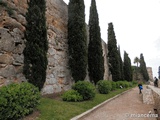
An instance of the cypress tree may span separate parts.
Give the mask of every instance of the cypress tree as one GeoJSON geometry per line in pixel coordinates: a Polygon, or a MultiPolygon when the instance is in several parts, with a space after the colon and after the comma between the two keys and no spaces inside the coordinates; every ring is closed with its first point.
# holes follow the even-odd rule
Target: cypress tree
{"type": "Polygon", "coordinates": [[[102,49],[101,36],[99,24],[99,20],[97,11],[96,4],[95,0],[92,0],[90,10],[89,28],[89,37],[88,54],[88,67],[90,80],[92,81],[96,84],[98,81],[103,79],[104,73],[104,61],[102,49]]]}
{"type": "Polygon", "coordinates": [[[145,61],[142,53],[140,55],[140,70],[142,74],[145,81],[148,81],[149,80],[149,76],[147,70],[145,61]]]}
{"type": "Polygon", "coordinates": [[[26,46],[23,52],[24,56],[24,65],[23,72],[27,80],[34,85],[39,88],[40,91],[43,87],[46,77],[46,71],[48,62],[47,58],[48,44],[47,37],[46,20],[45,15],[46,5],[45,0],[30,0],[30,2],[28,2],[28,11],[26,14],[26,20],[27,22],[25,34],[26,42],[26,46]]]}
{"type": "Polygon", "coordinates": [[[123,80],[124,80],[124,75],[123,66],[123,62],[121,57],[120,46],[118,46],[118,53],[120,66],[120,79],[123,80]]]}
{"type": "Polygon", "coordinates": [[[114,24],[110,23],[108,25],[108,54],[109,66],[109,70],[110,70],[112,75],[112,79],[113,81],[117,81],[121,79],[120,76],[120,65],[119,60],[117,47],[117,43],[115,34],[113,25],[114,24]]]}
{"type": "Polygon", "coordinates": [[[86,76],[87,60],[87,39],[86,32],[85,15],[85,11],[84,0],[70,0],[68,7],[68,41],[69,59],[69,64],[72,75],[72,76],[75,81],[76,82],[80,80],[84,80],[86,76]]]}
{"type": "Polygon", "coordinates": [[[125,50],[124,52],[124,69],[123,67],[124,71],[124,79],[128,81],[132,81],[132,72],[131,61],[127,53],[126,52],[125,50]]]}

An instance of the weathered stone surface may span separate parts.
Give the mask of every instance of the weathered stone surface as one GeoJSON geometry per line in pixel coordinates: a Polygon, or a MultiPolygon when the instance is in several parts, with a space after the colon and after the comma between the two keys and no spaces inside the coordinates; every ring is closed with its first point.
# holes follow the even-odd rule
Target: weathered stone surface
{"type": "Polygon", "coordinates": [[[153,97],[154,101],[154,108],[156,111],[154,112],[158,112],[156,113],[160,115],[160,101],[159,103],[160,99],[160,89],[157,87],[153,87],[155,86],[148,85],[148,88],[152,90],[153,97]]]}
{"type": "Polygon", "coordinates": [[[148,104],[154,104],[153,94],[151,89],[146,89],[143,93],[143,103],[148,104]]]}
{"type": "Polygon", "coordinates": [[[0,68],[0,76],[2,76],[6,78],[10,78],[16,76],[16,71],[14,66],[10,65],[9,65],[4,68],[0,68]]]}
{"type": "Polygon", "coordinates": [[[12,29],[17,28],[21,30],[22,31],[26,30],[25,29],[24,25],[23,27],[22,24],[17,21],[16,20],[11,18],[12,17],[4,17],[3,19],[5,22],[3,24],[4,27],[10,30],[14,30],[12,29]]]}
{"type": "Polygon", "coordinates": [[[13,62],[13,57],[7,54],[3,54],[1,55],[0,56],[0,64],[12,64],[13,62]]]}
{"type": "Polygon", "coordinates": [[[21,55],[17,54],[13,54],[14,62],[13,60],[13,65],[16,65],[14,66],[19,65],[23,65],[24,57],[21,53],[21,55]]]}
{"type": "Polygon", "coordinates": [[[52,85],[45,85],[42,90],[42,94],[50,94],[54,93],[55,92],[53,87],[52,85]],[[53,92],[53,91],[54,91],[54,92],[53,92]]]}
{"type": "Polygon", "coordinates": [[[4,51],[11,52],[13,51],[15,47],[14,44],[14,39],[9,32],[9,30],[5,28],[0,28],[0,39],[1,37],[0,42],[0,51],[4,51]]]}

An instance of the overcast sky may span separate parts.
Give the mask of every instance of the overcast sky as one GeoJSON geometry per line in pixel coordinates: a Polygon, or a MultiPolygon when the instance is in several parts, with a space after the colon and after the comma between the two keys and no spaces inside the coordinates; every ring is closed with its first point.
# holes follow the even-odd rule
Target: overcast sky
{"type": "MultiPolygon", "coordinates": [[[[122,56],[122,60],[123,58],[123,54],[125,50],[128,53],[132,63],[133,66],[134,64],[134,59],[137,55],[139,58],[141,53],[143,53],[144,59],[147,67],[152,67],[153,75],[154,76],[158,77],[158,68],[160,65],[160,0],[100,0],[96,0],[97,8],[99,16],[99,20],[101,29],[101,36],[103,40],[107,43],[108,39],[107,38],[108,23],[112,22],[114,26],[114,29],[117,41],[117,44],[120,45],[122,56]]],[[[85,6],[86,22],[88,25],[89,15],[89,11],[91,0],[83,0],[85,1],[85,6]]],[[[69,0],[63,0],[68,4],[69,0]]]]}

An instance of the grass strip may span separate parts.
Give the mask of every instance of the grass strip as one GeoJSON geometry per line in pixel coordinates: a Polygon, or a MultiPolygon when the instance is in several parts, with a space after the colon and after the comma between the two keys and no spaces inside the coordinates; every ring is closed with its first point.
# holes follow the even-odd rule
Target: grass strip
{"type": "Polygon", "coordinates": [[[48,98],[42,98],[41,101],[40,106],[39,104],[38,109],[40,112],[40,117],[39,115],[38,120],[69,120],[75,116],[80,114],[86,111],[103,102],[108,99],[113,97],[131,88],[125,89],[118,89],[109,93],[110,94],[101,94],[97,93],[94,99],[92,100],[80,102],[65,102],[61,100],[56,100],[48,98]]]}

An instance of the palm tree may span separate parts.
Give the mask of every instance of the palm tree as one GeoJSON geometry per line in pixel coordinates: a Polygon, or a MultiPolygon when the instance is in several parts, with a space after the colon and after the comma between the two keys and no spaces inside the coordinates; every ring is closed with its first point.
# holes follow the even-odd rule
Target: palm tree
{"type": "Polygon", "coordinates": [[[137,68],[138,68],[138,64],[140,61],[141,60],[137,57],[135,57],[134,60],[134,65],[136,63],[137,64],[137,68]]]}
{"type": "Polygon", "coordinates": [[[138,65],[140,61],[141,60],[137,57],[135,57],[134,60],[134,64],[137,64],[136,71],[136,78],[138,81],[138,77],[137,73],[138,69],[138,65]]]}

